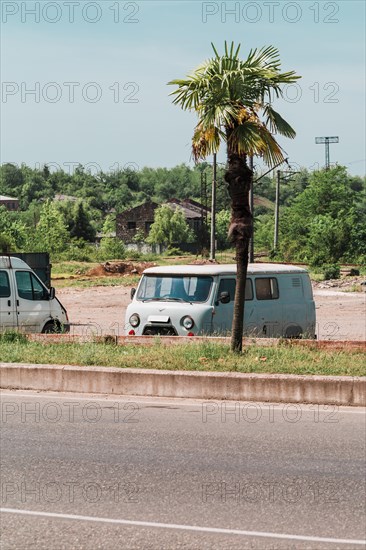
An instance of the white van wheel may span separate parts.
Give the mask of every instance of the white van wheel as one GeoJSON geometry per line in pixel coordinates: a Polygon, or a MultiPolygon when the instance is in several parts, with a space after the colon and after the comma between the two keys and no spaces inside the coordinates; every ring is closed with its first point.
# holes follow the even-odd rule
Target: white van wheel
{"type": "Polygon", "coordinates": [[[53,321],[51,322],[47,322],[42,331],[42,333],[47,334],[53,333],[57,333],[61,332],[60,329],[60,325],[57,321],[53,321]]]}

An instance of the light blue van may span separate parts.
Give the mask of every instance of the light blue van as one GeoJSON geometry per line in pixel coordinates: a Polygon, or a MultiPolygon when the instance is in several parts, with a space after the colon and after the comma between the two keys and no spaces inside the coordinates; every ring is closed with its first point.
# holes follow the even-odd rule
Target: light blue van
{"type": "MultiPolygon", "coordinates": [[[[186,265],[157,267],[149,268],[144,271],[137,289],[131,291],[132,301],[126,310],[125,331],[126,335],[153,335],[184,336],[207,335],[218,336],[230,334],[232,322],[236,279],[236,265],[186,265]]],[[[244,335],[258,337],[315,338],[315,306],[309,274],[305,269],[291,265],[260,263],[248,265],[244,322],[244,335]]]]}

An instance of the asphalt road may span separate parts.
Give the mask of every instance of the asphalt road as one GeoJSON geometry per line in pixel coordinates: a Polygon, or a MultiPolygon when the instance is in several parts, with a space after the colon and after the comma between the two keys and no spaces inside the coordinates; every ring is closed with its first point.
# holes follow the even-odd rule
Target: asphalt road
{"type": "Polygon", "coordinates": [[[2,496],[1,549],[107,549],[252,549],[269,550],[365,548],[365,478],[365,410],[359,409],[316,406],[202,402],[187,400],[128,398],[4,391],[2,395],[1,484],[2,496]]]}

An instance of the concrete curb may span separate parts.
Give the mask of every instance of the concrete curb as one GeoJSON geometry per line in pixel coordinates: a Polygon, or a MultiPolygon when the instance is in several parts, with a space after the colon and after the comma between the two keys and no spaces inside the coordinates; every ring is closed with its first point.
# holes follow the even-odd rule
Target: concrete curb
{"type": "Polygon", "coordinates": [[[210,372],[164,371],[158,370],[100,367],[0,363],[0,388],[5,389],[14,389],[124,395],[183,398],[271,402],[329,404],[352,406],[366,406],[366,377],[336,377],[274,374],[214,373],[210,372]]]}

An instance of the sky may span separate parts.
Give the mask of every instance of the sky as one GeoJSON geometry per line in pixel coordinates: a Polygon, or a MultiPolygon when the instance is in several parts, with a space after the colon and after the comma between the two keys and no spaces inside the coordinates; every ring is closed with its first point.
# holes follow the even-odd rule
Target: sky
{"type": "MultiPolygon", "coordinates": [[[[170,80],[184,77],[212,55],[211,41],[222,53],[225,41],[241,44],[241,57],[245,59],[251,49],[271,45],[279,49],[283,71],[294,70],[303,78],[285,89],[283,99],[276,101],[275,107],[297,131],[296,139],[278,138],[293,168],[322,168],[325,162],[325,145],[315,144],[315,137],[339,136],[339,143],[330,145],[330,161],[346,166],[353,175],[365,175],[365,4],[364,0],[324,1],[262,1],[218,2],[155,0],[135,1],[7,1],[1,0],[1,163],[11,162],[36,167],[47,163],[53,168],[72,172],[79,162],[93,173],[119,168],[170,167],[183,163],[191,165],[191,139],[197,116],[172,105],[170,80]]],[[[225,162],[225,148],[222,144],[218,157],[219,162],[225,162]]],[[[255,165],[259,172],[265,170],[261,160],[256,158],[255,165]]]]}

